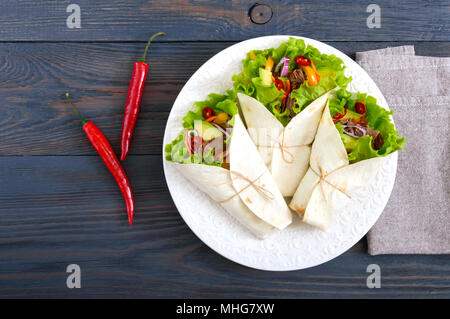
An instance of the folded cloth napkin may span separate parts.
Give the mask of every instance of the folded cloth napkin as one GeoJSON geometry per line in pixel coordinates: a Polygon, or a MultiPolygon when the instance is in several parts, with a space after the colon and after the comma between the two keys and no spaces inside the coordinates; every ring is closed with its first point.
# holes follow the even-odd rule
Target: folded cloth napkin
{"type": "Polygon", "coordinates": [[[401,134],[406,137],[405,150],[399,152],[398,169],[394,188],[389,201],[382,215],[368,234],[368,250],[370,255],[385,254],[450,254],[450,159],[449,115],[450,103],[450,58],[443,58],[416,56],[412,46],[397,47],[356,53],[356,60],[366,70],[382,91],[390,107],[394,112],[394,121],[401,134]]]}

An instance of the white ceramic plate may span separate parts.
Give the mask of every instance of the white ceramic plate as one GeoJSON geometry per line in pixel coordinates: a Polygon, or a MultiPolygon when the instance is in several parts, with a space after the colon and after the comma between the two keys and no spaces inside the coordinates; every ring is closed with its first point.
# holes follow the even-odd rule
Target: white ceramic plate
{"type": "MultiPolygon", "coordinates": [[[[278,231],[265,240],[259,240],[232,218],[224,209],[182,176],[170,163],[164,160],[165,177],[172,197],[180,214],[191,229],[203,242],[218,253],[231,260],[243,265],[261,270],[282,271],[303,269],[324,263],[338,256],[350,248],[362,238],[374,224],[382,212],[390,196],[394,183],[397,165],[397,152],[386,157],[384,164],[370,182],[352,195],[352,199],[344,210],[333,212],[333,220],[330,228],[326,233],[301,222],[293,212],[293,223],[282,231],[278,231]]],[[[228,47],[207,61],[189,80],[178,95],[168,119],[164,137],[164,146],[172,141],[182,130],[182,118],[189,109],[195,109],[193,102],[206,99],[209,92],[224,93],[226,89],[232,88],[232,76],[242,71],[242,61],[250,50],[278,47],[281,43],[288,40],[290,36],[267,36],[247,40],[228,47]]],[[[297,36],[323,53],[334,54],[342,59],[346,66],[346,74],[353,78],[347,89],[353,92],[363,91],[377,98],[378,104],[389,110],[385,99],[375,83],[359,65],[337,49],[318,41],[297,36]]]]}

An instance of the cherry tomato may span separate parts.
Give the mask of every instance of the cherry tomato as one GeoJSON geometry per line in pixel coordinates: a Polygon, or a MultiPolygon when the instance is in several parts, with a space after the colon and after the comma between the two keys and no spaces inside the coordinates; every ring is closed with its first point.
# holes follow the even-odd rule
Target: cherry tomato
{"type": "Polygon", "coordinates": [[[344,114],[338,113],[336,113],[333,117],[334,120],[338,120],[342,118],[346,115],[347,111],[346,107],[345,109],[344,107],[344,114]]]}
{"type": "Polygon", "coordinates": [[[202,114],[205,119],[207,119],[212,116],[215,116],[215,114],[214,110],[209,107],[204,107],[202,111],[202,114]]]}
{"type": "Polygon", "coordinates": [[[302,56],[297,56],[295,59],[296,63],[301,66],[309,66],[311,64],[311,60],[309,58],[302,56]]]}
{"type": "Polygon", "coordinates": [[[203,142],[203,141],[202,137],[198,136],[195,136],[195,137],[191,139],[191,148],[194,152],[200,148],[203,142]]]}
{"type": "Polygon", "coordinates": [[[355,105],[355,109],[357,113],[361,114],[365,114],[366,110],[366,108],[364,102],[360,101],[362,102],[356,102],[355,105]]]}
{"type": "Polygon", "coordinates": [[[282,80],[280,79],[275,79],[275,85],[278,90],[279,90],[283,89],[284,91],[284,84],[282,80]]]}

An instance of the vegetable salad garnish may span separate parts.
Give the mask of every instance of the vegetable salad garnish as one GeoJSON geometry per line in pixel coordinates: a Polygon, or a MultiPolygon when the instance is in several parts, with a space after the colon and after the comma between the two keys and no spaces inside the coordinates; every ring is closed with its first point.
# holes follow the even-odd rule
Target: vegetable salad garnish
{"type": "Polygon", "coordinates": [[[243,73],[233,76],[233,84],[236,91],[254,97],[267,107],[283,125],[287,124],[292,118],[318,97],[338,86],[344,89],[352,79],[344,75],[345,67],[342,60],[334,55],[321,54],[318,50],[310,45],[305,45],[304,40],[291,38],[278,47],[264,50],[254,50],[249,52],[243,62],[243,73]]]}
{"type": "Polygon", "coordinates": [[[388,111],[378,105],[375,98],[366,94],[358,93],[354,96],[345,89],[341,89],[336,93],[336,98],[330,99],[329,104],[330,113],[335,123],[348,154],[350,163],[354,163],[362,160],[386,155],[396,151],[402,149],[406,138],[398,136],[398,132],[391,121],[390,116],[394,111],[388,111]]]}
{"type": "Polygon", "coordinates": [[[234,115],[238,113],[238,109],[236,103],[236,92],[229,90],[223,95],[213,93],[209,95],[209,99],[194,103],[198,108],[194,111],[189,111],[183,119],[183,124],[184,130],[171,143],[166,145],[165,150],[167,160],[180,163],[193,163],[220,166],[229,169],[228,147],[232,130],[234,119],[234,115]]]}

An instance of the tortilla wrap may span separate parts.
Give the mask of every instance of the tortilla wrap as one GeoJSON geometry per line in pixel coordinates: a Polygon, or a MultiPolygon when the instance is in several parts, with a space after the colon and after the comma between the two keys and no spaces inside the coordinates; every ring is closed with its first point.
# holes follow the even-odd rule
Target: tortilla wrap
{"type": "Polygon", "coordinates": [[[229,171],[221,167],[198,164],[181,164],[173,163],[187,179],[195,184],[200,190],[204,192],[214,200],[220,203],[222,207],[242,225],[252,232],[256,236],[262,239],[266,237],[276,229],[256,216],[242,201],[239,196],[233,196],[237,193],[232,184],[229,171]]]}
{"type": "Polygon", "coordinates": [[[381,158],[375,158],[366,160],[350,165],[348,159],[346,150],[329,112],[328,102],[325,107],[322,115],[314,142],[312,146],[309,168],[296,191],[289,205],[295,211],[300,214],[303,221],[307,223],[325,230],[328,228],[331,222],[332,211],[343,207],[347,202],[352,191],[357,188],[365,184],[376,172],[381,162],[381,158]]]}
{"type": "Polygon", "coordinates": [[[331,224],[333,211],[337,211],[343,208],[348,202],[352,192],[365,184],[374,176],[384,159],[379,157],[358,162],[338,169],[326,176],[326,182],[322,182],[314,187],[311,197],[308,203],[302,221],[326,231],[331,224]]]}
{"type": "Polygon", "coordinates": [[[329,97],[334,94],[334,89],[315,100],[291,120],[285,128],[277,119],[265,106],[255,99],[244,94],[238,93],[238,97],[244,118],[245,118],[248,130],[266,164],[270,167],[273,178],[283,196],[288,197],[292,196],[307,171],[311,152],[310,144],[313,142],[322,113],[324,107],[329,97]]]}
{"type": "Polygon", "coordinates": [[[240,107],[246,123],[249,135],[256,145],[259,152],[266,165],[270,164],[272,160],[273,148],[280,135],[283,130],[283,126],[269,110],[257,100],[247,95],[241,93],[237,93],[240,107]]]}
{"type": "Polygon", "coordinates": [[[235,115],[235,121],[229,148],[230,171],[220,167],[201,164],[175,164],[182,174],[195,184],[198,188],[206,193],[214,200],[218,202],[234,217],[244,226],[257,236],[263,238],[270,234],[275,228],[282,229],[289,225],[292,220],[291,213],[268,170],[246,130],[239,115],[235,115]]]}
{"type": "Polygon", "coordinates": [[[339,168],[349,164],[346,150],[342,142],[338,131],[331,117],[329,110],[328,102],[327,102],[322,114],[315,139],[311,149],[311,154],[309,164],[309,168],[294,194],[289,206],[298,213],[304,213],[314,188],[318,183],[320,179],[315,172],[325,175],[339,168]]]}

